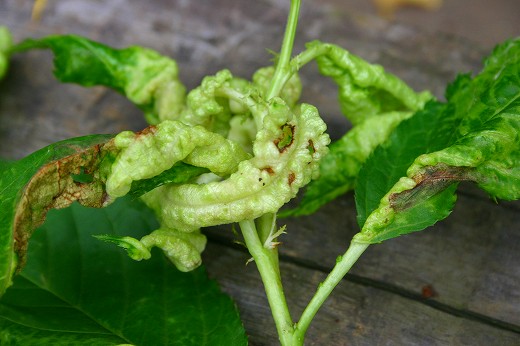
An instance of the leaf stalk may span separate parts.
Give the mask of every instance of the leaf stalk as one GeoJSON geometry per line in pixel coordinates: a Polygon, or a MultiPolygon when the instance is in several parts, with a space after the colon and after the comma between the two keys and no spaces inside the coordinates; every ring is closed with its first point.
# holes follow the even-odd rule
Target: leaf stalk
{"type": "Polygon", "coordinates": [[[314,316],[327,298],[361,255],[368,247],[369,243],[352,242],[343,256],[338,257],[336,264],[325,280],[319,285],[315,294],[303,312],[299,321],[296,325],[294,334],[296,338],[304,340],[303,339],[308,328],[314,316]]]}
{"type": "Polygon", "coordinates": [[[291,3],[288,18],[281,50],[274,74],[267,96],[268,100],[278,95],[283,87],[285,83],[283,76],[287,74],[290,68],[289,65],[291,58],[296,32],[301,1],[299,0],[291,0],[291,3]]]}

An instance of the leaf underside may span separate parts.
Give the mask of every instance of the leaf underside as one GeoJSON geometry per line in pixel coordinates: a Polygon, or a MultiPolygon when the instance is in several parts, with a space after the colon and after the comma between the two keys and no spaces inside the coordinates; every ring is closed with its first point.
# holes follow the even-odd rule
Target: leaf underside
{"type": "Polygon", "coordinates": [[[0,167],[0,190],[1,194],[0,205],[0,263],[0,297],[10,283],[15,268],[20,269],[24,264],[28,240],[35,228],[42,223],[48,210],[52,208],[62,208],[77,200],[86,205],[93,206],[102,206],[106,198],[103,187],[103,180],[99,172],[102,163],[105,157],[104,146],[110,147],[111,135],[93,135],[58,142],[42,149],[18,161],[5,161],[0,167]],[[74,176],[82,173],[91,178],[89,183],[76,182],[74,176]]]}

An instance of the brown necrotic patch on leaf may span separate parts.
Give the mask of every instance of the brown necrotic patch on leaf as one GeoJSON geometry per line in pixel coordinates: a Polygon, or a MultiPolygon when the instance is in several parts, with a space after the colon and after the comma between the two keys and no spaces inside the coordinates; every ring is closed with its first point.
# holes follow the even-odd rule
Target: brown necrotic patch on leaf
{"type": "Polygon", "coordinates": [[[288,176],[288,182],[289,186],[292,185],[293,182],[295,181],[296,177],[295,173],[291,172],[288,176]]]}
{"type": "Polygon", "coordinates": [[[448,166],[444,164],[439,164],[435,166],[426,167],[423,172],[412,177],[416,184],[415,188],[398,193],[394,193],[389,196],[390,205],[394,210],[399,211],[405,210],[415,205],[421,201],[429,198],[444,190],[452,184],[457,182],[474,180],[472,173],[473,169],[469,167],[460,167],[448,166]]]}
{"type": "Polygon", "coordinates": [[[277,147],[280,153],[282,153],[288,149],[292,144],[294,140],[294,134],[295,126],[293,125],[288,124],[284,124],[281,128],[282,133],[280,137],[274,140],[273,142],[277,147]]]}
{"type": "Polygon", "coordinates": [[[85,206],[99,208],[105,206],[110,202],[105,191],[105,182],[104,165],[111,160],[111,153],[115,151],[112,139],[105,143],[97,144],[87,148],[72,148],[76,153],[52,161],[42,166],[26,185],[17,204],[13,225],[14,239],[14,248],[19,258],[18,269],[22,268],[25,263],[28,242],[32,232],[44,222],[47,212],[51,209],[58,209],[67,207],[76,201],[85,206]],[[80,182],[78,177],[83,177],[80,182]]]}
{"type": "Polygon", "coordinates": [[[157,126],[153,125],[150,125],[142,130],[135,133],[135,137],[137,138],[141,136],[154,135],[157,131],[157,126]]]}
{"type": "Polygon", "coordinates": [[[308,147],[307,147],[309,151],[313,156],[316,151],[316,150],[314,146],[314,141],[313,143],[312,139],[309,139],[308,143],[308,147]]]}
{"type": "Polygon", "coordinates": [[[260,170],[265,171],[270,175],[274,175],[275,173],[275,172],[272,167],[268,166],[266,167],[265,167],[260,170]]]}

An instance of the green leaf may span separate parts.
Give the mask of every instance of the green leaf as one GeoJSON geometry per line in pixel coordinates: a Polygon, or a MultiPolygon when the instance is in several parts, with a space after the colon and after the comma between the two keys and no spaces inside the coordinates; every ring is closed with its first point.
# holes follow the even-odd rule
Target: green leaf
{"type": "Polygon", "coordinates": [[[281,98],[274,98],[268,105],[269,114],[264,117],[263,124],[256,137],[253,148],[254,157],[239,162],[237,170],[221,181],[213,181],[203,184],[168,185],[160,187],[143,196],[145,203],[155,210],[163,226],[182,231],[191,231],[204,227],[230,223],[259,217],[264,214],[277,212],[282,206],[295,196],[300,188],[306,185],[317,172],[319,160],[326,154],[329,137],[324,132],[326,128],[315,107],[304,103],[293,112],[281,98]],[[281,149],[278,144],[283,142],[281,149]]]}
{"type": "MultiPolygon", "coordinates": [[[[114,144],[112,135],[93,135],[84,137],[75,138],[55,143],[36,152],[18,161],[0,160],[0,233],[0,296],[6,291],[16,270],[20,270],[25,262],[28,241],[33,232],[45,219],[46,214],[49,209],[66,207],[76,200],[87,206],[100,208],[111,202],[106,193],[106,176],[111,172],[114,158],[118,151],[114,144]]],[[[132,186],[131,195],[137,197],[159,186],[169,183],[183,183],[191,180],[197,175],[206,172],[206,169],[179,163],[156,177],[136,181],[132,186]]]]}
{"type": "Polygon", "coordinates": [[[27,249],[27,242],[33,230],[43,222],[47,210],[51,208],[62,208],[67,206],[75,200],[80,200],[83,204],[93,206],[101,206],[105,202],[106,196],[104,192],[104,180],[101,167],[106,157],[106,151],[102,149],[109,146],[111,136],[105,135],[94,135],[63,141],[53,144],[34,153],[19,161],[3,161],[0,165],[0,229],[0,297],[10,284],[12,276],[16,268],[20,269],[25,261],[25,253],[27,249]],[[92,179],[90,183],[75,182],[73,176],[80,173],[81,166],[84,173],[88,171],[92,179]]]}
{"type": "Polygon", "coordinates": [[[424,153],[439,150],[448,144],[450,126],[456,126],[453,122],[449,122],[441,117],[446,106],[434,101],[428,103],[423,111],[417,112],[412,118],[402,122],[389,137],[387,141],[377,148],[362,167],[360,171],[355,192],[358,217],[358,224],[362,227],[370,214],[377,209],[383,196],[396,184],[401,177],[406,176],[407,170],[417,157],[424,153]]]}
{"type": "Polygon", "coordinates": [[[316,211],[320,207],[341,195],[354,188],[360,168],[376,147],[387,139],[389,135],[401,121],[408,118],[416,111],[422,108],[432,96],[429,92],[416,93],[401,80],[395,76],[387,72],[380,66],[369,63],[338,46],[315,41],[307,45],[308,51],[315,51],[317,64],[322,74],[332,78],[337,84],[339,88],[339,99],[342,111],[354,126],[347,134],[331,145],[329,154],[321,161],[319,177],[307,186],[304,194],[297,207],[280,213],[280,217],[289,216],[307,215],[316,211]]]}
{"type": "Polygon", "coordinates": [[[386,142],[378,148],[361,169],[356,191],[356,203],[358,210],[358,222],[362,228],[362,232],[355,236],[355,241],[373,243],[423,229],[448,216],[455,201],[455,189],[458,182],[466,180],[474,181],[493,197],[510,200],[520,198],[520,40],[516,39],[505,43],[497,48],[486,62],[483,71],[473,79],[466,75],[459,77],[447,90],[447,104],[431,102],[421,111],[399,125],[386,142]]]}
{"type": "Polygon", "coordinates": [[[114,89],[127,97],[144,111],[149,122],[155,124],[165,119],[172,119],[178,116],[184,104],[185,94],[185,89],[178,79],[178,70],[175,61],[152,50],[141,47],[134,46],[123,49],[115,49],[76,35],[53,35],[38,39],[28,39],[14,46],[11,52],[19,52],[31,49],[51,49],[55,56],[55,75],[60,81],[76,83],[85,86],[103,85],[114,89]]]}
{"type": "Polygon", "coordinates": [[[370,117],[392,112],[409,112],[421,109],[432,96],[429,92],[416,93],[405,83],[394,75],[385,71],[382,66],[369,63],[338,46],[315,41],[307,44],[307,49],[323,49],[325,53],[315,59],[322,74],[333,79],[339,87],[339,101],[343,113],[355,126],[370,117]]]}
{"type": "Polygon", "coordinates": [[[320,170],[319,177],[308,184],[303,195],[296,208],[283,210],[278,214],[280,217],[308,215],[313,213],[325,204],[354,188],[360,170],[363,164],[375,148],[382,143],[402,120],[410,117],[413,113],[399,112],[394,112],[378,117],[374,117],[367,119],[352,129],[340,139],[329,146],[329,152],[320,162],[320,170]]]}
{"type": "Polygon", "coordinates": [[[202,174],[210,172],[208,168],[193,166],[185,163],[181,161],[176,163],[169,169],[150,179],[137,180],[132,182],[129,194],[134,197],[139,197],[148,192],[160,186],[167,184],[178,184],[187,182],[201,175],[202,174]]]}
{"type": "Polygon", "coordinates": [[[96,234],[129,235],[139,237],[157,228],[157,224],[151,211],[138,201],[124,198],[103,209],[90,209],[73,204],[70,208],[50,211],[46,222],[33,236],[29,250],[29,262],[0,302],[0,340],[6,344],[39,345],[43,344],[64,345],[116,345],[124,343],[138,345],[246,345],[247,340],[236,309],[230,298],[222,293],[214,281],[210,281],[202,268],[188,273],[180,273],[162,256],[153,256],[149,261],[135,262],[128,258],[123,249],[117,249],[94,238],[96,234]]]}

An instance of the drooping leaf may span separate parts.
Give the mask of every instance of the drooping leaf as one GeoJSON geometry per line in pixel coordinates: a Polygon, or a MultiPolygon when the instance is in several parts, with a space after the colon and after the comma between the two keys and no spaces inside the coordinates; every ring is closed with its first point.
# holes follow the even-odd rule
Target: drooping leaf
{"type": "Polygon", "coordinates": [[[28,39],[14,46],[11,52],[18,52],[33,49],[51,49],[55,56],[55,75],[60,81],[75,83],[85,86],[103,85],[112,88],[121,93],[145,111],[146,119],[152,124],[156,124],[162,120],[174,118],[179,114],[184,104],[185,94],[185,89],[178,77],[178,70],[175,61],[152,50],[141,47],[134,46],[123,49],[115,49],[76,35],[53,35],[38,39],[28,39]]]}
{"type": "Polygon", "coordinates": [[[27,265],[0,302],[0,339],[8,344],[36,345],[41,344],[64,345],[116,345],[120,344],[147,345],[246,345],[247,341],[236,308],[230,299],[220,291],[215,282],[208,280],[202,267],[189,273],[180,273],[162,256],[154,256],[149,260],[135,263],[121,250],[95,239],[92,235],[103,234],[141,236],[157,228],[153,213],[138,201],[124,198],[103,209],[92,209],[73,204],[70,208],[51,211],[44,225],[34,233],[29,249],[27,265]]]}
{"type": "Polygon", "coordinates": [[[392,112],[412,112],[422,108],[425,103],[433,97],[429,92],[416,93],[405,83],[394,75],[385,71],[381,65],[371,64],[338,46],[317,41],[307,43],[307,49],[323,49],[325,53],[316,58],[320,73],[333,79],[339,87],[339,100],[343,114],[355,125],[359,124],[368,118],[392,112]]]}
{"type": "Polygon", "coordinates": [[[361,170],[356,191],[356,203],[358,210],[358,221],[363,230],[355,237],[355,241],[372,243],[381,241],[424,228],[448,216],[455,201],[455,189],[458,182],[466,180],[474,181],[493,197],[510,200],[520,198],[520,39],[509,41],[498,47],[486,61],[483,71],[473,79],[466,75],[458,78],[447,90],[447,103],[431,102],[421,111],[399,125],[387,141],[375,151],[361,170]]]}
{"type": "MultiPolygon", "coordinates": [[[[100,208],[111,202],[106,192],[106,179],[112,169],[112,164],[119,150],[114,146],[113,135],[92,135],[58,142],[37,151],[23,159],[16,161],[0,160],[0,233],[0,296],[5,292],[15,272],[23,267],[29,239],[33,232],[44,220],[48,210],[67,207],[75,200],[87,206],[100,208]]],[[[137,197],[159,186],[170,183],[186,183],[207,170],[181,163],[157,176],[137,181],[130,191],[131,196],[137,197]]]]}
{"type": "Polygon", "coordinates": [[[0,166],[0,234],[0,297],[10,283],[14,271],[21,268],[25,261],[25,254],[27,250],[27,242],[32,233],[43,221],[48,210],[52,208],[62,208],[77,200],[86,205],[100,207],[106,202],[106,196],[104,189],[104,178],[101,168],[109,150],[111,136],[103,135],[94,135],[63,141],[53,144],[34,153],[19,161],[4,161],[0,166]],[[82,169],[92,180],[88,183],[76,182],[73,175],[80,174],[82,169]]]}
{"type": "Polygon", "coordinates": [[[319,177],[307,186],[304,194],[297,207],[280,212],[280,217],[289,216],[307,215],[314,212],[320,207],[348,191],[354,188],[360,168],[376,147],[387,139],[389,135],[399,123],[423,107],[427,100],[433,98],[429,92],[416,93],[401,80],[395,76],[385,71],[381,66],[369,63],[338,46],[314,41],[307,45],[309,50],[319,50],[323,52],[316,59],[320,72],[324,75],[333,79],[339,87],[339,100],[343,114],[353,123],[354,127],[340,139],[332,144],[328,155],[321,161],[319,177]]]}

